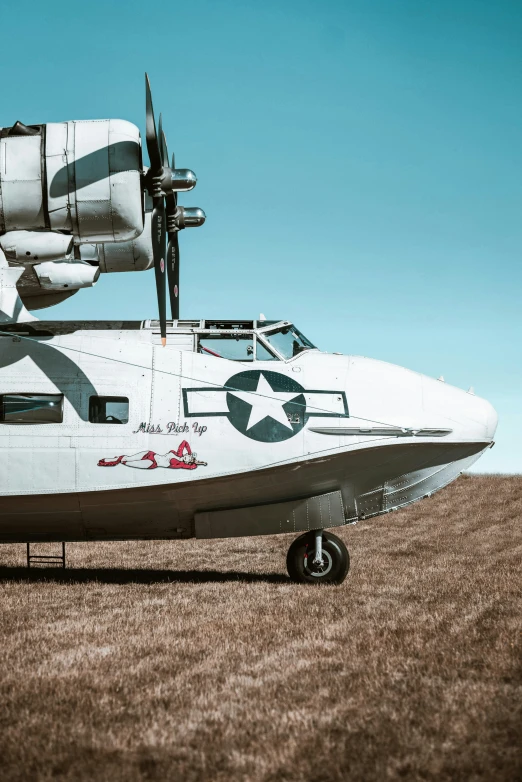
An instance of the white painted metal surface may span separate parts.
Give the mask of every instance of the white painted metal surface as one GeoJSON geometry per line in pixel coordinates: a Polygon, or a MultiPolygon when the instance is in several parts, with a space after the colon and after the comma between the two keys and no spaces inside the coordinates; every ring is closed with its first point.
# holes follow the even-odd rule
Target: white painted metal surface
{"type": "Polygon", "coordinates": [[[42,185],[41,135],[0,138],[0,233],[22,229],[32,230],[45,228],[44,200],[42,185]]]}
{"type": "Polygon", "coordinates": [[[96,256],[102,273],[115,273],[127,271],[142,271],[152,268],[153,262],[151,232],[151,214],[146,212],[143,232],[135,239],[125,242],[112,242],[95,245],[96,256]]]}
{"type": "MultiPolygon", "coordinates": [[[[304,462],[327,459],[335,455],[378,447],[383,451],[396,445],[415,444],[422,467],[422,445],[434,447],[434,438],[419,436],[419,430],[444,429],[452,433],[435,439],[441,454],[452,445],[472,443],[487,447],[495,434],[496,416],[490,404],[480,398],[396,366],[357,357],[336,356],[309,349],[287,361],[237,362],[174,347],[154,346],[152,330],[116,331],[86,331],[45,338],[4,334],[1,338],[0,393],[64,393],[64,423],[41,425],[0,423],[0,470],[3,477],[1,495],[88,492],[203,481],[283,465],[292,465],[294,471],[304,462]],[[94,395],[129,398],[129,421],[120,425],[89,423],[89,398],[94,395]],[[162,454],[175,452],[184,439],[204,464],[191,468],[162,469],[162,454]],[[374,421],[412,430],[411,436],[372,436],[370,432],[345,434],[346,422],[359,426],[374,421]],[[157,464],[137,469],[132,457],[143,452],[158,454],[157,464]],[[313,431],[318,427],[339,428],[339,436],[313,431]],[[116,465],[102,464],[120,457],[126,457],[116,465]]],[[[400,475],[400,463],[389,474],[388,485],[400,475]]],[[[345,484],[353,480],[346,474],[345,484]]]]}
{"type": "Polygon", "coordinates": [[[47,262],[38,264],[33,267],[41,288],[47,291],[60,291],[64,289],[78,289],[92,287],[97,281],[99,277],[100,271],[97,266],[93,266],[86,262],[78,261],[64,261],[62,262],[47,262]]]}
{"type": "Polygon", "coordinates": [[[141,142],[138,128],[131,123],[121,120],[97,120],[47,124],[46,129],[47,194],[51,229],[57,230],[64,229],[72,230],[78,242],[128,241],[137,237],[143,231],[143,211],[140,178],[141,174],[141,142]]]}
{"type": "MultiPolygon", "coordinates": [[[[24,306],[18,294],[17,285],[19,279],[23,272],[22,268],[10,268],[8,264],[2,249],[0,247],[0,323],[12,323],[33,321],[37,319],[29,313],[24,306]]],[[[1,362],[2,356],[0,351],[0,360],[1,362]]]]}
{"type": "Polygon", "coordinates": [[[65,231],[74,234],[76,243],[126,241],[135,239],[143,232],[143,217],[141,141],[138,127],[126,121],[112,120],[75,121],[47,124],[34,131],[34,135],[8,135],[0,139],[0,234],[17,230],[40,230],[65,231]]]}
{"type": "Polygon", "coordinates": [[[8,261],[14,261],[27,265],[42,262],[65,259],[70,254],[73,248],[73,237],[56,232],[44,231],[12,231],[0,236],[0,246],[3,250],[8,261]]]}

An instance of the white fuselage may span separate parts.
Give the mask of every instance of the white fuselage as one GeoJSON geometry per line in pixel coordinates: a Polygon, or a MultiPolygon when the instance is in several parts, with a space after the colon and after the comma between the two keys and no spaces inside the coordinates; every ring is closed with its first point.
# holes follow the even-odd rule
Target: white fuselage
{"type": "Polygon", "coordinates": [[[147,495],[144,511],[161,496],[161,517],[168,518],[168,502],[175,509],[178,526],[170,525],[166,533],[151,522],[151,538],[194,535],[192,517],[196,511],[261,503],[341,490],[347,519],[382,513],[426,495],[453,479],[491,444],[496,428],[496,413],[487,401],[420,374],[379,361],[306,350],[289,359],[236,361],[197,351],[199,328],[172,328],[164,349],[154,328],[92,328],[48,330],[44,323],[2,332],[0,339],[0,397],[11,400],[20,394],[63,397],[63,421],[51,423],[0,422],[0,540],[6,524],[5,539],[32,539],[31,524],[46,529],[39,509],[27,499],[37,497],[48,513],[60,514],[58,497],[64,498],[63,522],[73,517],[79,523],[69,535],[52,520],[55,539],[80,539],[84,537],[147,537],[142,528],[126,531],[120,514],[136,519],[135,503],[147,495]],[[128,422],[92,422],[92,400],[127,400],[128,422]],[[103,522],[97,536],[93,510],[88,523],[86,506],[104,507],[118,498],[118,530],[103,522]],[[49,507],[44,499],[51,495],[55,498],[49,507]]]}

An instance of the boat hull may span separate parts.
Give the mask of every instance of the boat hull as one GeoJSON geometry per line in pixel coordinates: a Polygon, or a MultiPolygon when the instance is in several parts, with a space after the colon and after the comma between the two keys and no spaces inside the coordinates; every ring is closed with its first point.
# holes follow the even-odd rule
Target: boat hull
{"type": "Polygon", "coordinates": [[[0,497],[0,543],[15,542],[156,539],[182,539],[196,536],[194,514],[203,512],[269,504],[341,491],[347,523],[385,513],[428,496],[452,481],[480,457],[490,441],[446,443],[391,443],[324,455],[317,458],[229,475],[178,483],[85,492],[7,496],[0,497]]]}

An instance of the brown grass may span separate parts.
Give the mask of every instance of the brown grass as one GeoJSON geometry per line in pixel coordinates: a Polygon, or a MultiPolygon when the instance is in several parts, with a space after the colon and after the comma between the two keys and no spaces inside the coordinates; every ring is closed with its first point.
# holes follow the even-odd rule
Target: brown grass
{"type": "Polygon", "coordinates": [[[520,592],[522,477],[465,477],[433,498],[405,510],[342,530],[352,557],[352,570],[342,587],[292,585],[287,578],[284,563],[289,536],[211,542],[68,544],[69,570],[25,571],[22,545],[0,546],[2,681],[0,689],[0,779],[5,780],[188,780],[247,780],[269,782],[280,780],[514,780],[520,777],[521,672],[520,592]]]}

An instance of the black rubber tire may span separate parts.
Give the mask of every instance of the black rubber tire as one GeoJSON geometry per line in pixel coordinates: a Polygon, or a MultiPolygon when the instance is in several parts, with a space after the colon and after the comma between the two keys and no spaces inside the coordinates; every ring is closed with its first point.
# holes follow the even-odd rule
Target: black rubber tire
{"type": "Polygon", "coordinates": [[[290,578],[296,583],[318,583],[341,584],[348,573],[350,565],[349,553],[343,541],[333,533],[323,532],[322,544],[324,568],[322,572],[313,567],[311,562],[315,552],[315,532],[307,532],[299,537],[291,544],[287,556],[287,567],[290,578]]]}

